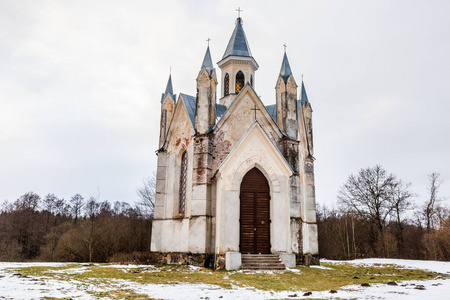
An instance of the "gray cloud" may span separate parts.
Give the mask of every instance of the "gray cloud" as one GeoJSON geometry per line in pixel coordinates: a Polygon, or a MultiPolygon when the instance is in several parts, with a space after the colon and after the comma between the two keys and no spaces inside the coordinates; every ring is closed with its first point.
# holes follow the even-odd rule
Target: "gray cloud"
{"type": "Polygon", "coordinates": [[[336,191],[349,174],[361,168],[379,163],[405,180],[412,182],[414,191],[422,196],[426,195],[426,175],[434,171],[441,172],[447,183],[443,187],[442,193],[450,196],[450,149],[448,112],[450,108],[448,85],[450,78],[450,25],[446,14],[450,7],[447,1],[283,1],[264,3],[257,1],[220,1],[216,2],[178,1],[1,1],[0,10],[0,200],[14,200],[29,189],[42,194],[53,192],[67,199],[77,192],[87,196],[100,192],[103,199],[114,201],[136,201],[135,188],[155,169],[158,134],[160,93],[164,90],[171,66],[175,92],[195,95],[195,81],[206,47],[206,38],[210,37],[213,62],[220,61],[233,28],[236,16],[235,7],[243,6],[244,26],[252,52],[260,67],[255,79],[256,89],[266,104],[275,103],[274,88],[283,55],[283,42],[288,44],[287,52],[295,78],[300,83],[303,74],[314,114],[317,198],[319,203],[334,203],[336,191]]]}

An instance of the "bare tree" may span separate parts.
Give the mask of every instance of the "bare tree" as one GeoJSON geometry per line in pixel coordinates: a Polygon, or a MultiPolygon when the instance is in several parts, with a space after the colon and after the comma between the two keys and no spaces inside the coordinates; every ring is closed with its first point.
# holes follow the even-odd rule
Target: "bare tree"
{"type": "Polygon", "coordinates": [[[385,252],[384,235],[384,231],[387,219],[391,214],[394,209],[392,192],[398,181],[394,174],[388,174],[386,170],[379,165],[372,168],[361,169],[356,176],[352,174],[340,189],[338,193],[338,198],[341,205],[344,209],[357,212],[356,213],[361,217],[372,223],[378,230],[378,239],[381,243],[382,251],[385,252]]]}
{"type": "Polygon", "coordinates": [[[44,232],[42,221],[38,210],[41,200],[40,196],[33,192],[28,192],[17,199],[13,204],[14,212],[12,232],[16,237],[18,244],[22,247],[21,253],[25,259],[29,259],[38,255],[40,245],[44,232]]]}
{"type": "Polygon", "coordinates": [[[413,196],[409,190],[411,184],[409,183],[405,184],[402,180],[398,180],[396,184],[393,187],[392,192],[393,202],[392,200],[393,210],[393,215],[397,224],[398,228],[398,237],[397,235],[398,240],[400,253],[403,254],[404,242],[404,231],[405,223],[403,218],[403,214],[408,210],[413,209],[413,205],[411,201],[411,197],[413,196]]]}
{"type": "Polygon", "coordinates": [[[33,211],[37,210],[41,200],[40,196],[33,192],[29,192],[19,197],[14,203],[15,209],[18,210],[29,210],[33,211]]]}
{"type": "Polygon", "coordinates": [[[143,185],[142,187],[137,189],[137,193],[140,199],[140,201],[138,204],[143,212],[149,217],[152,218],[153,216],[156,191],[156,175],[154,172],[150,177],[143,179],[143,185]]]}
{"type": "Polygon", "coordinates": [[[76,227],[79,217],[80,219],[82,209],[84,205],[84,198],[79,194],[77,194],[73,196],[70,201],[71,203],[73,216],[74,218],[74,223],[76,227]]]}
{"type": "Polygon", "coordinates": [[[437,220],[442,209],[440,203],[442,199],[438,197],[438,192],[441,185],[443,181],[440,177],[440,173],[433,172],[428,176],[429,182],[429,188],[428,186],[429,194],[429,199],[423,204],[421,213],[425,220],[426,228],[428,232],[434,227],[438,220],[437,220]]]}
{"type": "Polygon", "coordinates": [[[88,250],[89,258],[89,262],[92,262],[93,255],[97,245],[98,241],[96,238],[96,227],[97,219],[100,214],[102,208],[102,204],[98,202],[96,198],[90,197],[84,208],[85,209],[86,217],[89,219],[84,222],[86,226],[81,234],[82,238],[86,245],[88,250]]]}

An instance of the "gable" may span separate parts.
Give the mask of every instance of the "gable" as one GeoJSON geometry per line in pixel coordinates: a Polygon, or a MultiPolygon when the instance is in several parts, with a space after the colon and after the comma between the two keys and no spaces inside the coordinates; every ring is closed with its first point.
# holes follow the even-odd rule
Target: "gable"
{"type": "Polygon", "coordinates": [[[273,143],[278,143],[283,136],[283,134],[266,109],[250,85],[246,85],[238,96],[230,105],[228,109],[213,129],[214,136],[213,161],[213,169],[220,165],[225,158],[244,135],[247,130],[255,121],[255,107],[256,109],[256,121],[262,126],[273,143]]]}
{"type": "Polygon", "coordinates": [[[196,98],[192,96],[181,93],[180,96],[185,108],[191,122],[192,127],[194,128],[195,122],[196,102],[196,98]]]}
{"type": "Polygon", "coordinates": [[[235,173],[237,168],[245,161],[251,158],[256,157],[266,162],[274,168],[278,169],[278,172],[291,176],[294,172],[284,157],[257,119],[246,131],[242,137],[231,151],[222,162],[221,164],[214,169],[214,176],[219,173],[222,174],[231,172],[231,175],[235,173]]]}
{"type": "Polygon", "coordinates": [[[214,129],[216,133],[226,128],[235,127],[240,127],[235,129],[242,133],[238,137],[236,141],[240,139],[245,130],[257,119],[269,134],[271,138],[274,137],[274,141],[283,136],[283,134],[251,86],[247,84],[229,106],[228,110],[225,111],[222,117],[217,123],[214,129]]]}
{"type": "Polygon", "coordinates": [[[191,119],[189,111],[192,109],[189,103],[185,103],[185,99],[180,95],[179,100],[176,105],[175,109],[168,131],[167,136],[162,148],[169,152],[173,152],[178,153],[182,147],[187,147],[191,143],[192,137],[194,134],[193,123],[193,119],[191,119]]]}

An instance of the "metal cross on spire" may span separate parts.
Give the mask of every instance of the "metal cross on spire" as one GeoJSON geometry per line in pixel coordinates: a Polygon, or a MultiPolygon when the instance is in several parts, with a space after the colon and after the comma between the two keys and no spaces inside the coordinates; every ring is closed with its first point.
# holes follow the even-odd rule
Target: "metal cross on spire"
{"type": "Polygon", "coordinates": [[[206,40],[208,44],[208,48],[209,47],[209,43],[211,40],[208,36],[208,39],[206,40]]]}
{"type": "Polygon", "coordinates": [[[286,43],[283,44],[284,50],[285,54],[286,53],[286,49],[287,47],[286,43]]]}
{"type": "Polygon", "coordinates": [[[238,9],[235,10],[238,11],[238,18],[240,18],[240,12],[244,11],[240,9],[240,7],[238,7],[238,9]]]}

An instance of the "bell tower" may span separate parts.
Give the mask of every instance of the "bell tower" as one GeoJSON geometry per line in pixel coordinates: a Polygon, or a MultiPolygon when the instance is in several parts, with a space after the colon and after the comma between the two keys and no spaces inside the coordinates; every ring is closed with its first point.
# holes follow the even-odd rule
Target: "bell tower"
{"type": "Polygon", "coordinates": [[[242,18],[238,17],[236,21],[236,25],[222,59],[218,63],[218,65],[221,70],[221,93],[220,104],[225,105],[227,108],[246,84],[250,84],[253,88],[255,85],[255,71],[260,67],[252,56],[248,42],[242,25],[243,23],[242,18]]]}

